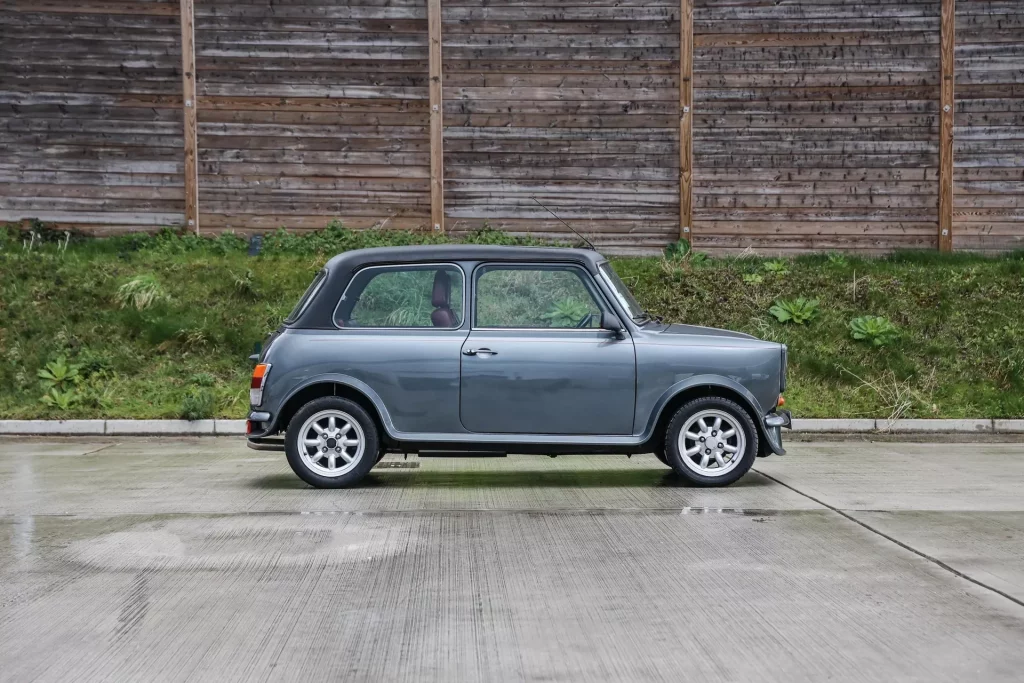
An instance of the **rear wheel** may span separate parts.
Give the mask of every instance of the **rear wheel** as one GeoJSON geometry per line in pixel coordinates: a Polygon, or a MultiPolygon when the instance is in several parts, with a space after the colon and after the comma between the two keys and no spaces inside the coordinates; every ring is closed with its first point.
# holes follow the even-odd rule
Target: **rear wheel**
{"type": "Polygon", "coordinates": [[[361,406],[347,399],[331,396],[312,400],[298,410],[289,422],[285,443],[288,463],[297,475],[312,486],[320,488],[342,488],[351,486],[363,478],[376,463],[380,452],[377,430],[372,419],[361,406]]]}
{"type": "Polygon", "coordinates": [[[750,469],[758,451],[758,431],[749,413],[733,401],[719,397],[704,397],[688,402],[679,408],[669,423],[665,436],[665,453],[668,463],[680,476],[699,486],[726,486],[738,480],[750,469]]]}

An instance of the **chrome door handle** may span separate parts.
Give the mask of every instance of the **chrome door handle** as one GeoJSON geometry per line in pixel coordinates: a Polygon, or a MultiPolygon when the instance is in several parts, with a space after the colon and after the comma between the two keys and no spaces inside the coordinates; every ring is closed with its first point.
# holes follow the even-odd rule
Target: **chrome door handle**
{"type": "Polygon", "coordinates": [[[463,354],[469,356],[482,356],[486,357],[496,355],[497,351],[493,351],[487,348],[480,348],[478,349],[467,349],[463,351],[463,354]]]}

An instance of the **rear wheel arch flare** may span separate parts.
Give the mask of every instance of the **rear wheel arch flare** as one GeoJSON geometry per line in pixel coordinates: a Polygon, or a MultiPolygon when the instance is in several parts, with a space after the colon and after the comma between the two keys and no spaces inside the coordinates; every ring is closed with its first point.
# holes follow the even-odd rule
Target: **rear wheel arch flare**
{"type": "Polygon", "coordinates": [[[293,415],[310,401],[327,396],[337,396],[349,399],[362,407],[371,417],[375,423],[379,434],[382,439],[387,439],[387,434],[381,415],[373,401],[364,393],[358,389],[340,382],[326,380],[308,385],[297,391],[287,399],[277,418],[276,427],[278,432],[285,430],[293,415]]]}

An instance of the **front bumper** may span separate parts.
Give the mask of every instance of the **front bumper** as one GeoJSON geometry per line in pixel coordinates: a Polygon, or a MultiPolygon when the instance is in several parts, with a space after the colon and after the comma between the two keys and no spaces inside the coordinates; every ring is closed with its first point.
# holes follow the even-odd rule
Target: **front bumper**
{"type": "Polygon", "coordinates": [[[790,411],[786,410],[779,410],[774,413],[767,415],[764,419],[764,431],[767,443],[772,452],[778,455],[785,455],[786,451],[783,447],[781,432],[782,428],[791,428],[792,418],[790,411]]]}

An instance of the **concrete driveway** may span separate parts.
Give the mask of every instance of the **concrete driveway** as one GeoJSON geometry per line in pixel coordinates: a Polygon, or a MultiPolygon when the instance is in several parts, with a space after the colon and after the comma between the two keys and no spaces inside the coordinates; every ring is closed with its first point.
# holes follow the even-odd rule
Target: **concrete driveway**
{"type": "Polygon", "coordinates": [[[355,491],[316,491],[295,479],[280,454],[248,451],[238,438],[47,441],[0,439],[0,680],[213,680],[480,681],[484,680],[749,681],[1019,681],[1024,674],[1024,446],[1017,444],[794,443],[787,457],[759,460],[751,474],[729,489],[694,489],[681,484],[652,457],[595,456],[422,460],[389,456],[355,491]]]}

